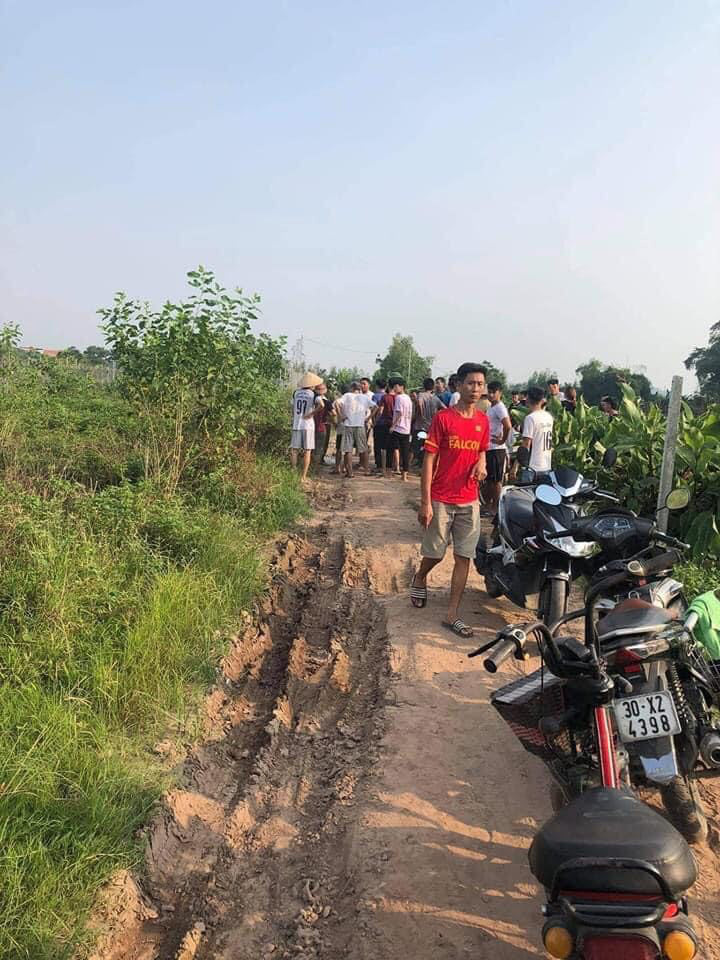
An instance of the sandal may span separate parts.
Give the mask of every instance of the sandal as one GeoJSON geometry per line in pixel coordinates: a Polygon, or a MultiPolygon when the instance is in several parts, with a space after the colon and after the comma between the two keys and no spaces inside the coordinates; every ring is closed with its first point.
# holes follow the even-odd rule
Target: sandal
{"type": "Polygon", "coordinates": [[[414,584],[414,577],[410,586],[410,597],[412,605],[417,608],[422,608],[426,607],[428,595],[426,586],[422,587],[416,587],[414,584]]]}
{"type": "Polygon", "coordinates": [[[473,629],[466,624],[462,619],[459,618],[451,623],[446,621],[442,621],[442,626],[454,633],[455,635],[464,639],[468,639],[473,637],[474,633],[473,629]]]}

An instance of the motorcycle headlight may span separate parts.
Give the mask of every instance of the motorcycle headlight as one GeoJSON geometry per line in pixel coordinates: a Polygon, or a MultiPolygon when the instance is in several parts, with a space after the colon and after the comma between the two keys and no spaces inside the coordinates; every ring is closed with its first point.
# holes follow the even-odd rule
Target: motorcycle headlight
{"type": "Polygon", "coordinates": [[[564,537],[555,539],[550,542],[557,546],[557,549],[571,557],[578,558],[593,556],[598,550],[598,545],[592,542],[577,542],[571,537],[564,537]]]}

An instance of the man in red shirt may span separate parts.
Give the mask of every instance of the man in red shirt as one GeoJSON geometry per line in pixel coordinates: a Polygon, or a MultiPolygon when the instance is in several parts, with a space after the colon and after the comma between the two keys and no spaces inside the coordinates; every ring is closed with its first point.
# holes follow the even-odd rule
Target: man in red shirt
{"type": "Polygon", "coordinates": [[[486,451],[491,443],[488,416],[475,407],[485,392],[486,369],[479,364],[465,363],[459,369],[457,374],[460,397],[458,404],[435,413],[424,447],[425,454],[421,479],[421,504],[417,518],[425,531],[421,548],[423,559],[411,583],[411,603],[417,607],[425,607],[427,600],[427,575],[444,557],[449,541],[453,541],[454,563],[447,620],[442,624],[460,637],[469,638],[474,632],[457,614],[467,579],[470,562],[475,554],[480,532],[478,485],[486,479],[486,451]]]}

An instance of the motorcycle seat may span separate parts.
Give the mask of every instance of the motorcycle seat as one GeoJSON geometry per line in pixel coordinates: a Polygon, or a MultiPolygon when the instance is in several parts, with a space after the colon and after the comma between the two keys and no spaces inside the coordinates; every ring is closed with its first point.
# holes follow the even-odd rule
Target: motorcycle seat
{"type": "MultiPolygon", "coordinates": [[[[552,888],[559,868],[575,858],[623,858],[645,861],[660,872],[674,898],[678,898],[694,884],[697,876],[697,868],[691,851],[685,840],[667,820],[627,791],[598,787],[583,793],[548,820],[535,837],[529,851],[530,869],[537,880],[547,888],[552,888]]],[[[662,895],[657,881],[649,874],[641,870],[609,864],[605,866],[582,867],[570,870],[558,878],[560,889],[565,891],[619,894],[646,894],[653,897],[662,895]]]]}
{"type": "Polygon", "coordinates": [[[602,640],[608,640],[612,638],[641,633],[657,633],[663,629],[674,619],[671,613],[646,601],[635,598],[630,598],[622,601],[609,613],[600,619],[597,624],[597,635],[602,640]]]}

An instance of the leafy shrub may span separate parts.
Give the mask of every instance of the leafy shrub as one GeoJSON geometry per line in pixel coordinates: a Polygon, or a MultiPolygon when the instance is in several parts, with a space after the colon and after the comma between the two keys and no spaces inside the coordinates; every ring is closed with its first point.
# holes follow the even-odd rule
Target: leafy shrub
{"type": "MultiPolygon", "coordinates": [[[[601,484],[617,493],[629,507],[646,516],[652,516],[656,509],[667,419],[655,403],[642,408],[630,386],[622,384],[623,396],[618,415],[610,420],[598,410],[588,406],[580,399],[574,417],[562,409],[559,404],[550,404],[549,408],[555,417],[555,462],[573,464],[587,475],[597,477],[601,484]],[[599,465],[602,454],[608,446],[618,450],[618,464],[609,472],[599,465]]],[[[713,405],[697,416],[687,404],[683,404],[679,431],[675,469],[675,484],[688,486],[693,497],[690,510],[671,519],[676,533],[692,543],[694,559],[720,556],[720,405],[713,405]]]]}
{"type": "Polygon", "coordinates": [[[154,423],[160,453],[159,475],[169,472],[177,479],[195,459],[217,458],[241,440],[263,444],[284,394],[282,383],[285,371],[284,340],[250,332],[259,312],[259,296],[246,297],[240,289],[230,293],[217,283],[212,272],[200,268],[187,274],[192,294],[181,303],[166,302],[160,310],[152,310],[147,303],[131,300],[119,292],[112,307],[101,310],[103,329],[120,369],[119,386],[154,423]]]}
{"type": "MultiPolygon", "coordinates": [[[[147,376],[143,389],[134,390],[125,379],[118,387],[103,386],[73,363],[12,353],[13,336],[0,334],[0,685],[0,821],[4,826],[0,857],[0,957],[39,960],[70,957],[85,934],[85,918],[94,893],[115,868],[136,863],[141,853],[135,834],[167,783],[148,758],[147,747],[162,729],[185,730],[196,699],[213,676],[226,634],[263,583],[259,545],[266,534],[290,523],[306,506],[292,471],[271,456],[256,456],[251,446],[273,448],[274,418],[284,400],[279,384],[271,384],[263,414],[256,419],[257,438],[232,414],[226,430],[224,416],[234,394],[213,387],[208,364],[201,369],[212,386],[198,390],[192,351],[210,336],[199,304],[195,333],[184,340],[192,358],[184,357],[176,339],[185,337],[178,314],[170,311],[165,345],[180,373],[176,381],[162,364],[161,329],[133,355],[147,376]],[[153,362],[170,377],[164,385],[149,374],[153,362]]],[[[277,370],[280,342],[254,338],[241,336],[252,362],[243,384],[246,405],[263,395],[259,369],[277,370]]],[[[236,309],[224,302],[211,308],[222,314],[236,309]]]]}

